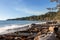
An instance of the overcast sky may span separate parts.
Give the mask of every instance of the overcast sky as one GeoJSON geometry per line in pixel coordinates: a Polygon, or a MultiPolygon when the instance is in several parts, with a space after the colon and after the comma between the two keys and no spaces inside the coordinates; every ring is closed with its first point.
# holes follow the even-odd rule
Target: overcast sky
{"type": "Polygon", "coordinates": [[[56,2],[55,4],[55,2],[53,3],[50,2],[50,0],[0,0],[0,20],[3,20],[12,18],[16,18],[29,16],[34,15],[39,15],[43,14],[47,12],[47,9],[45,8],[54,7],[55,7],[56,2]]]}

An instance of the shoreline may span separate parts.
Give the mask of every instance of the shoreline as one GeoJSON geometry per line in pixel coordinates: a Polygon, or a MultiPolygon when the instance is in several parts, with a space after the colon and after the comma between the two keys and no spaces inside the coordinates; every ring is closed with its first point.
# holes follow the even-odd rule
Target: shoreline
{"type": "Polygon", "coordinates": [[[12,27],[9,26],[9,29],[8,26],[7,27],[2,27],[0,29],[2,28],[4,31],[2,33],[0,33],[0,35],[7,34],[7,33],[12,33],[17,31],[23,31],[24,28],[25,30],[31,28],[31,24],[43,24],[47,22],[41,22],[41,23],[30,23],[30,24],[24,24],[24,25],[11,25],[12,27]],[[4,33],[2,34],[2,33],[4,33]],[[5,30],[4,29],[5,29],[5,30]],[[21,29],[21,30],[20,29],[21,29]]]}
{"type": "MultiPolygon", "coordinates": [[[[52,25],[49,21],[47,24],[47,22],[43,24],[36,23],[38,24],[32,24],[29,26],[33,26],[29,28],[27,25],[28,29],[21,31],[17,31],[13,33],[3,34],[5,35],[0,35],[0,38],[11,40],[13,39],[14,40],[24,40],[22,39],[27,40],[36,40],[36,37],[40,36],[44,34],[45,34],[45,35],[49,33],[47,32],[52,32],[54,31],[48,28],[56,26],[56,24],[54,25],[52,25]]],[[[42,39],[41,40],[42,40],[44,36],[42,36],[42,39]]],[[[19,27],[18,29],[20,29],[19,27]]],[[[48,36],[50,36],[49,34],[48,36]]],[[[40,39],[40,37],[38,38],[40,39]]],[[[54,22],[53,21],[53,23],[54,23],[54,22]]],[[[55,21],[55,23],[56,23],[56,22],[55,21]]],[[[57,24],[57,26],[58,26],[58,25],[57,24]]],[[[25,29],[25,28],[24,27],[24,29],[25,29]]],[[[15,28],[15,30],[16,30],[16,29],[15,28]]],[[[52,36],[52,35],[51,34],[51,36],[52,36]]],[[[47,36],[47,38],[48,38],[48,37],[47,36]]]]}

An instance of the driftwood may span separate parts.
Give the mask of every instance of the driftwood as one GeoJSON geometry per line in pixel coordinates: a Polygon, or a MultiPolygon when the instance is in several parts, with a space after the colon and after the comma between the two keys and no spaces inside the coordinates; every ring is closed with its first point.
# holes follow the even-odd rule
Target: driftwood
{"type": "MultiPolygon", "coordinates": [[[[25,29],[27,30],[23,30],[24,28],[22,26],[22,30],[23,31],[15,31],[15,32],[2,35],[0,35],[0,40],[55,40],[55,37],[56,39],[57,40],[58,38],[57,39],[54,32],[54,27],[57,26],[59,27],[60,26],[54,23],[53,25],[51,24],[32,24],[30,28],[28,25],[25,29]]],[[[59,35],[60,35],[57,31],[56,35],[59,37],[60,37],[59,35]]],[[[20,30],[21,28],[16,28],[18,29],[13,29],[15,30],[19,29],[20,30]]],[[[9,31],[9,30],[8,29],[8,31],[9,31]]]]}

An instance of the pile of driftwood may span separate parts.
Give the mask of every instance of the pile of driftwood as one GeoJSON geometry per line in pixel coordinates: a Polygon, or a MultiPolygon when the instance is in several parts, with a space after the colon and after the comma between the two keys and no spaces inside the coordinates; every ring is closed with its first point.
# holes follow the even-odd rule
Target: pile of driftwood
{"type": "MultiPolygon", "coordinates": [[[[51,22],[53,23],[48,22],[45,24],[31,24],[32,27],[29,29],[21,31],[13,32],[15,33],[10,33],[2,35],[0,35],[0,40],[39,40],[40,36],[41,35],[49,33],[47,32],[52,32],[56,33],[56,35],[60,35],[58,32],[58,31],[55,30],[55,32],[54,32],[54,28],[57,27],[57,25],[59,28],[60,24],[58,25],[57,24],[56,22],[51,22]]],[[[56,36],[59,37],[60,37],[60,36],[56,36]]],[[[57,29],[58,28],[56,28],[56,29],[57,29]]]]}

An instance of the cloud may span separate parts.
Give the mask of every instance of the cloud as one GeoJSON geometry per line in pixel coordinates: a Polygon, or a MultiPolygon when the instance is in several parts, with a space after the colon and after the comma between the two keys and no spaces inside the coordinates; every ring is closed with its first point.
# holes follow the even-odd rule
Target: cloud
{"type": "Polygon", "coordinates": [[[14,10],[18,11],[31,14],[38,15],[42,14],[42,12],[35,10],[30,9],[26,8],[17,8],[14,10]]]}
{"type": "MultiPolygon", "coordinates": [[[[25,2],[23,0],[18,0],[16,1],[16,0],[14,2],[12,2],[12,4],[11,4],[13,7],[11,7],[15,11],[15,10],[20,12],[27,13],[27,14],[32,14],[32,15],[39,15],[43,13],[42,12],[35,9],[33,11],[32,9],[31,10],[29,6],[27,6],[27,4],[25,4],[25,2]],[[28,9],[27,7],[29,7],[28,9]],[[13,5],[12,4],[13,4],[13,5]]],[[[33,6],[30,7],[35,8],[33,6]]]]}

